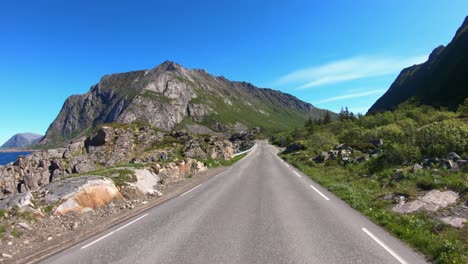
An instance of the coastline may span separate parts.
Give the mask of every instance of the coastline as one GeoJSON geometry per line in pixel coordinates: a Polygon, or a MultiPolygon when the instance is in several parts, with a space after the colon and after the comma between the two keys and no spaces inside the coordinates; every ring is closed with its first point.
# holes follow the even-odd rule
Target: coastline
{"type": "Polygon", "coordinates": [[[17,148],[13,148],[11,149],[0,149],[0,153],[9,153],[26,152],[36,152],[39,150],[35,150],[24,148],[19,149],[17,148]]]}

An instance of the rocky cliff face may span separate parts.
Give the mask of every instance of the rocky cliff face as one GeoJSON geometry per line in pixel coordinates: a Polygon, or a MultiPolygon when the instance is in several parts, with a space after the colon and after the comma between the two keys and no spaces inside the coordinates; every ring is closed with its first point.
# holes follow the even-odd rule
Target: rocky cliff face
{"type": "Polygon", "coordinates": [[[38,134],[30,133],[18,133],[20,134],[16,134],[12,137],[0,147],[0,149],[19,148],[24,148],[35,144],[42,139],[43,136],[38,134]]]}
{"type": "Polygon", "coordinates": [[[267,131],[272,131],[301,126],[308,117],[318,118],[324,115],[325,111],[314,107],[290,95],[269,89],[262,89],[245,82],[233,82],[221,77],[215,77],[202,70],[193,70],[187,69],[173,62],[167,61],[152,70],[138,71],[104,76],[99,83],[93,86],[87,94],[70,96],[64,104],[58,116],[50,126],[44,138],[40,144],[51,145],[68,142],[67,140],[80,136],[99,124],[112,122],[125,123],[138,122],[151,124],[163,130],[171,130],[178,126],[189,128],[194,125],[202,125],[209,130],[220,132],[233,132],[239,127],[247,127],[252,128],[258,126],[267,131]]]}
{"type": "Polygon", "coordinates": [[[437,107],[443,106],[453,110],[468,97],[468,17],[467,17],[451,42],[446,47],[442,46],[437,47],[431,54],[427,62],[404,69],[397,78],[386,93],[370,108],[369,113],[374,113],[392,109],[404,102],[413,98],[416,102],[437,107]]]}
{"type": "Polygon", "coordinates": [[[150,168],[161,180],[161,184],[178,182],[190,174],[195,173],[205,167],[203,161],[212,161],[229,160],[235,152],[252,145],[253,139],[248,133],[230,140],[215,136],[190,134],[183,131],[164,133],[153,127],[133,123],[124,125],[114,123],[99,127],[91,136],[74,140],[64,148],[53,149],[38,151],[26,156],[20,156],[16,161],[0,167],[0,200],[12,195],[37,190],[52,183],[71,176],[86,175],[90,173],[94,175],[106,176],[114,180],[115,184],[134,181],[128,174],[130,169],[144,167],[150,168]]]}

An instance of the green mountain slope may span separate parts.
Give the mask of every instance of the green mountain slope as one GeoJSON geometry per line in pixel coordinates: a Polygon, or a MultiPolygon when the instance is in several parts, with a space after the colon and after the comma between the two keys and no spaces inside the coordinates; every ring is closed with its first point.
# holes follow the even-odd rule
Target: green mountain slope
{"type": "Polygon", "coordinates": [[[137,122],[148,123],[162,130],[171,130],[175,128],[188,128],[192,125],[204,126],[206,131],[210,131],[225,133],[256,127],[260,127],[262,131],[268,134],[275,132],[302,126],[307,118],[322,118],[327,111],[315,107],[298,99],[294,96],[270,89],[258,88],[246,82],[236,82],[230,81],[223,77],[216,77],[203,70],[197,70],[187,69],[173,62],[167,61],[153,69],[104,76],[99,83],[91,87],[88,93],[81,95],[73,95],[66,100],[58,116],[50,126],[45,137],[39,144],[46,145],[54,145],[61,144],[103,123],[126,123],[137,122]]]}

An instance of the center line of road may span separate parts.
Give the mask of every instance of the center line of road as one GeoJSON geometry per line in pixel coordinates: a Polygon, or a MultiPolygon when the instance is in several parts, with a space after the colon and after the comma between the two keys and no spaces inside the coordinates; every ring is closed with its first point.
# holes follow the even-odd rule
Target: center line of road
{"type": "Polygon", "coordinates": [[[316,188],[312,185],[309,186],[326,200],[329,201],[330,199],[322,193],[316,188]]]}
{"type": "Polygon", "coordinates": [[[128,223],[114,231],[111,232],[101,237],[86,245],[80,248],[83,249],[84,249],[92,245],[109,236],[113,234],[134,223],[139,220],[148,215],[149,214],[146,214],[128,223]]]}
{"type": "Polygon", "coordinates": [[[202,185],[203,184],[200,184],[196,186],[191,189],[180,195],[181,197],[189,193],[202,185]]]}
{"type": "Polygon", "coordinates": [[[389,253],[402,264],[407,264],[406,260],[405,260],[402,258],[391,249],[378,238],[364,227],[362,227],[362,230],[375,241],[389,253]]]}
{"type": "Polygon", "coordinates": [[[295,171],[292,172],[295,173],[299,178],[303,177],[295,171]]]}

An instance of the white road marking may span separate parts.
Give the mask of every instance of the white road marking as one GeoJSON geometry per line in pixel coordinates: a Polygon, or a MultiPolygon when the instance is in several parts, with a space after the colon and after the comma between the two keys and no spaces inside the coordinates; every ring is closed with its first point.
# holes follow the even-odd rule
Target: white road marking
{"type": "Polygon", "coordinates": [[[145,217],[149,214],[146,214],[132,221],[117,229],[116,232],[119,231],[124,228],[130,225],[143,218],[144,217],[145,217]]]}
{"type": "Polygon", "coordinates": [[[83,249],[84,249],[92,245],[109,236],[115,233],[132,224],[139,220],[148,215],[149,214],[146,214],[130,222],[119,228],[118,229],[111,232],[101,237],[86,245],[80,248],[83,249]]]}
{"type": "Polygon", "coordinates": [[[405,260],[397,254],[385,244],[379,239],[369,231],[366,228],[362,227],[362,230],[375,241],[389,253],[402,264],[407,264],[406,260],[405,260]]]}
{"type": "Polygon", "coordinates": [[[299,178],[303,177],[295,171],[293,171],[299,178]]]}
{"type": "Polygon", "coordinates": [[[189,193],[202,185],[203,184],[200,184],[196,186],[191,189],[180,195],[181,197],[189,193]]]}
{"type": "Polygon", "coordinates": [[[309,186],[326,200],[329,201],[330,199],[322,193],[316,188],[312,185],[309,186]]]}
{"type": "Polygon", "coordinates": [[[287,163],[283,163],[289,168],[290,167],[287,163]]]}

